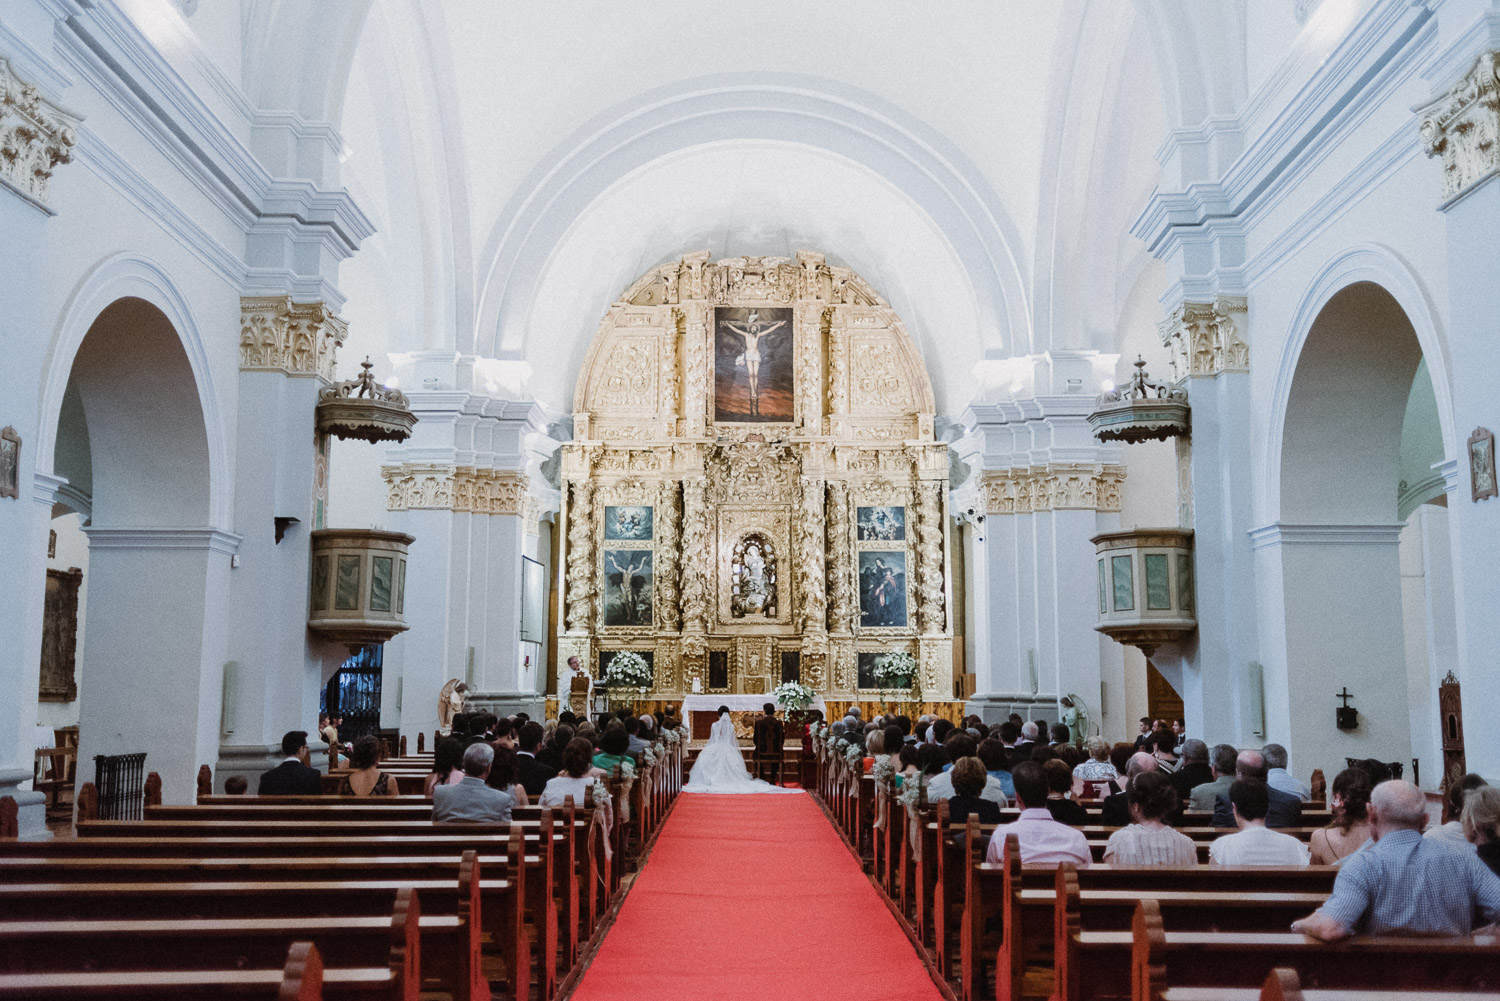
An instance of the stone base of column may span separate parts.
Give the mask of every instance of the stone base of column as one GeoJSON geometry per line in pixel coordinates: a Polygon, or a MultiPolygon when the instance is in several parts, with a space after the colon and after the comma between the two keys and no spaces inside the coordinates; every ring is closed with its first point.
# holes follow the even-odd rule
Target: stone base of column
{"type": "Polygon", "coordinates": [[[512,716],[519,712],[526,712],[531,719],[540,723],[544,721],[545,695],[535,692],[469,692],[465,702],[466,712],[489,712],[499,717],[512,716]]]}
{"type": "Polygon", "coordinates": [[[0,770],[0,797],[11,797],[16,801],[18,808],[18,826],[19,840],[30,841],[51,839],[53,835],[46,827],[46,809],[47,797],[46,793],[20,789],[21,785],[34,779],[32,773],[20,769],[10,770],[0,770]]]}
{"type": "Polygon", "coordinates": [[[1013,713],[1019,714],[1026,720],[1044,718],[1050,723],[1057,723],[1062,712],[1055,698],[1009,693],[977,693],[964,704],[964,715],[978,715],[986,725],[993,725],[1004,721],[1013,713]]]}

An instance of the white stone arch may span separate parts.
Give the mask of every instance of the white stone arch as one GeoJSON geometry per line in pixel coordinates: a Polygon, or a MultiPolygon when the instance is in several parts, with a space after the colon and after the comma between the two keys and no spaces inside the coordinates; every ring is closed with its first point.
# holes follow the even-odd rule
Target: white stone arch
{"type": "Polygon", "coordinates": [[[214,383],[206,342],[187,300],[161,265],[143,256],[124,253],[106,257],[89,270],[69,297],[61,313],[44,366],[44,375],[37,426],[36,476],[39,484],[50,482],[54,476],[53,463],[63,398],[80,348],[96,320],[113,304],[124,298],[140,299],[158,309],[176,332],[192,372],[206,435],[209,472],[207,525],[202,527],[228,530],[232,524],[232,474],[227,453],[227,432],[222,405],[214,383]]]}
{"type": "Polygon", "coordinates": [[[950,243],[974,290],[989,355],[1033,351],[1030,291],[1015,250],[1021,245],[1018,231],[980,172],[940,134],[871,93],[833,81],[797,74],[729,74],[676,82],[626,101],[592,120],[552,151],[524,181],[488,236],[478,260],[487,263],[478,308],[476,351],[498,357],[523,357],[527,318],[550,254],[584,207],[630,173],[665,157],[725,140],[795,143],[836,155],[874,171],[912,199],[950,243]]]}
{"type": "Polygon", "coordinates": [[[1382,244],[1368,243],[1350,247],[1333,256],[1313,277],[1294,314],[1276,368],[1264,441],[1259,523],[1268,524],[1281,520],[1283,491],[1282,476],[1287,413],[1297,368],[1307,341],[1325,307],[1339,293],[1356,283],[1369,282],[1382,288],[1399,305],[1411,325],[1425,360],[1436,398],[1445,458],[1459,455],[1449,387],[1446,341],[1432,298],[1414,271],[1394,250],[1382,244]]]}

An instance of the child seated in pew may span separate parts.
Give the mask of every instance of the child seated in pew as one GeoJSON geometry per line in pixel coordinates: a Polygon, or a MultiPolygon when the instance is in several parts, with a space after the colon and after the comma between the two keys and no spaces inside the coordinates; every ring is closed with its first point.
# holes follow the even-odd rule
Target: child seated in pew
{"type": "Polygon", "coordinates": [[[248,780],[243,776],[232,776],[225,780],[224,792],[228,795],[245,795],[248,791],[248,780]]]}
{"type": "Polygon", "coordinates": [[[1168,826],[1167,819],[1177,806],[1177,791],[1168,777],[1156,771],[1138,773],[1126,783],[1127,803],[1133,823],[1111,834],[1102,860],[1109,865],[1149,865],[1192,866],[1198,863],[1197,849],[1193,840],[1168,826]]]}

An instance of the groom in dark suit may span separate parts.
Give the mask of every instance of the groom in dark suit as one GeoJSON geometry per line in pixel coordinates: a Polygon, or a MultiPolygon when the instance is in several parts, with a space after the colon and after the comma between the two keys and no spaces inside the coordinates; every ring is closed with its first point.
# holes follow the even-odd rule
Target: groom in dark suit
{"type": "Polygon", "coordinates": [[[306,731],[290,731],[283,736],[282,748],[285,759],[280,765],[263,773],[260,778],[257,795],[322,795],[321,772],[309,766],[310,755],[306,731]]]}
{"type": "MultiPolygon", "coordinates": [[[[757,759],[768,763],[771,773],[770,781],[774,784],[779,784],[784,744],[784,729],[780,720],[775,717],[775,703],[765,703],[763,707],[763,716],[756,720],[753,730],[753,742],[757,759]]],[[[758,764],[755,777],[761,777],[758,764]]]]}

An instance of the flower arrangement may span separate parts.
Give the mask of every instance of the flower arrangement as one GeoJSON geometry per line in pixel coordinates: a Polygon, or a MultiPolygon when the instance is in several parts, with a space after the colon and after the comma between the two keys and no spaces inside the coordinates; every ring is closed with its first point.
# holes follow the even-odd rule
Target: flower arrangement
{"type": "Polygon", "coordinates": [[[877,785],[883,783],[888,783],[893,779],[896,769],[893,755],[882,754],[876,756],[872,770],[872,774],[877,785]]]}
{"type": "Polygon", "coordinates": [[[647,689],[652,685],[651,668],[643,656],[633,651],[620,651],[610,660],[605,681],[606,686],[613,688],[620,687],[631,687],[647,689]]]}
{"type": "Polygon", "coordinates": [[[788,710],[798,711],[807,709],[812,703],[816,696],[812,689],[795,681],[786,681],[777,686],[770,694],[774,701],[788,710]]]}
{"type": "Polygon", "coordinates": [[[672,745],[677,743],[682,738],[676,729],[663,729],[661,735],[667,745],[672,745]]]}
{"type": "Polygon", "coordinates": [[[926,786],[927,779],[924,774],[916,781],[907,780],[898,796],[899,801],[908,808],[916,808],[922,793],[926,786]]]}
{"type": "Polygon", "coordinates": [[[845,758],[848,763],[857,767],[862,766],[863,750],[857,743],[849,743],[844,753],[845,758]]]}
{"type": "Polygon", "coordinates": [[[657,757],[652,747],[646,747],[641,752],[641,763],[642,767],[649,767],[654,765],[657,761],[657,757]]]}
{"type": "Polygon", "coordinates": [[[636,768],[634,763],[630,758],[626,757],[620,763],[621,775],[623,779],[628,779],[633,778],[636,772],[636,768]]]}
{"type": "Polygon", "coordinates": [[[886,654],[877,661],[873,669],[873,675],[882,688],[903,689],[910,688],[913,680],[918,674],[918,661],[912,654],[902,651],[895,651],[886,654]]]}

